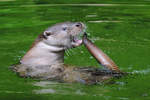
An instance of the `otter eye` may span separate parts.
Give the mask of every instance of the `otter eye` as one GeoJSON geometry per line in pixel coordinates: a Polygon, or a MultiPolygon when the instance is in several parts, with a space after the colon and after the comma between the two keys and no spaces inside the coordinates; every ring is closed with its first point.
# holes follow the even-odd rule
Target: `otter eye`
{"type": "Polygon", "coordinates": [[[63,29],[64,31],[67,30],[67,27],[64,27],[63,29]]]}

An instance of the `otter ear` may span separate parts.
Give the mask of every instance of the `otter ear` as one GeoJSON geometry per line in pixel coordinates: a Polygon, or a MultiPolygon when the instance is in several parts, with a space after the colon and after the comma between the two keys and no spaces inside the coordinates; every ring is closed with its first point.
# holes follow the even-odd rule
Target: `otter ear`
{"type": "Polygon", "coordinates": [[[44,34],[44,36],[50,36],[52,33],[49,31],[45,31],[44,34]]]}

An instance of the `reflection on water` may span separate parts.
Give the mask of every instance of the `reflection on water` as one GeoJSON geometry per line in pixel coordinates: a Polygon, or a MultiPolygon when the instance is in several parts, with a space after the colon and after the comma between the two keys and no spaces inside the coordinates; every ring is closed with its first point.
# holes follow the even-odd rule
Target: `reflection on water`
{"type": "Polygon", "coordinates": [[[39,89],[33,90],[33,93],[40,94],[53,94],[53,93],[65,95],[71,94],[74,95],[84,95],[99,96],[103,96],[104,91],[105,92],[109,92],[108,91],[106,88],[105,90],[101,88],[94,90],[98,92],[93,92],[88,90],[88,91],[84,89],[86,86],[79,84],[77,85],[69,83],[60,83],[48,81],[39,81],[41,82],[36,82],[32,84],[35,86],[37,86],[41,88],[39,89]],[[88,93],[91,92],[90,94],[88,93]]]}
{"type": "Polygon", "coordinates": [[[37,82],[33,83],[34,86],[38,86],[42,88],[41,89],[35,90],[33,90],[34,93],[39,94],[49,94],[53,93],[66,95],[69,94],[70,94],[85,95],[86,93],[81,90],[83,88],[79,88],[79,90],[77,87],[73,87],[71,84],[67,83],[60,83],[49,81],[39,81],[41,82],[37,82]]]}
{"type": "MultiPolygon", "coordinates": [[[[113,92],[111,91],[107,88],[101,87],[103,84],[100,85],[99,83],[98,88],[95,89],[96,92],[91,91],[87,90],[85,90],[85,87],[88,87],[81,84],[75,85],[76,84],[66,83],[62,83],[51,81],[40,81],[38,82],[31,83],[35,86],[41,87],[39,88],[41,89],[37,89],[33,90],[33,93],[38,94],[59,94],[66,95],[70,94],[75,95],[84,95],[99,96],[104,96],[105,98],[105,93],[108,92],[113,92]],[[89,93],[90,92],[90,95],[89,93]]],[[[117,81],[115,82],[110,83],[112,82],[108,83],[111,84],[116,84],[117,86],[118,91],[127,90],[127,89],[126,85],[129,84],[125,81],[117,81]]],[[[131,72],[127,72],[133,76],[134,76],[138,74],[145,74],[145,75],[150,73],[150,69],[148,68],[149,69],[141,70],[134,70],[131,72]]],[[[126,100],[127,98],[127,100],[130,98],[121,97],[117,97],[122,100],[126,100]]],[[[90,85],[89,87],[91,87],[90,85]]],[[[110,95],[109,97],[111,97],[110,95]]]]}
{"type": "Polygon", "coordinates": [[[52,89],[43,89],[39,90],[33,90],[34,93],[39,94],[45,94],[56,93],[56,91],[52,89]]]}

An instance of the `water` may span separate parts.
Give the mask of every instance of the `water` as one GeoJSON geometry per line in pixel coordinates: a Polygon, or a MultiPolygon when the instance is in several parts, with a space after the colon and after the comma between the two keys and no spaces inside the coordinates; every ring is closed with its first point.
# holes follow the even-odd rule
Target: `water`
{"type": "MultiPolygon", "coordinates": [[[[150,63],[149,59],[150,59],[149,53],[150,49],[150,12],[150,1],[146,0],[131,0],[133,1],[125,0],[116,1],[112,0],[110,1],[84,0],[57,1],[41,0],[30,0],[26,1],[5,0],[0,0],[0,53],[0,100],[62,100],[75,100],[79,99],[96,100],[100,99],[103,100],[150,100],[150,63]],[[113,59],[120,68],[122,70],[126,72],[130,72],[133,74],[114,81],[111,83],[102,84],[89,86],[80,84],[73,84],[52,82],[29,79],[20,78],[14,73],[9,70],[10,65],[18,62],[21,57],[25,54],[32,42],[44,29],[56,23],[65,21],[79,21],[84,22],[87,26],[87,32],[92,41],[113,59]],[[78,3],[83,3],[79,5],[78,3]],[[92,5],[89,3],[93,3],[92,5]]],[[[65,55],[65,63],[73,65],[82,66],[95,66],[100,67],[93,57],[87,51],[84,46],[82,46],[71,50],[69,56],[65,55]]]]}

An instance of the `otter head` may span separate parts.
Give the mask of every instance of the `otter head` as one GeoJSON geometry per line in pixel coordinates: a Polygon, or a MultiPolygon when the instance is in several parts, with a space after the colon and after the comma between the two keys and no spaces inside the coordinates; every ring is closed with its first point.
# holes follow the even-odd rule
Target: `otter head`
{"type": "Polygon", "coordinates": [[[85,28],[85,25],[83,23],[79,22],[65,22],[63,23],[55,24],[54,26],[50,27],[44,31],[43,35],[44,39],[43,38],[44,43],[48,44],[47,45],[59,47],[64,49],[62,50],[68,49],[74,47],[76,47],[82,44],[82,39],[79,39],[79,34],[80,36],[85,28]]]}

